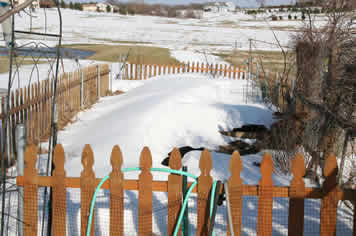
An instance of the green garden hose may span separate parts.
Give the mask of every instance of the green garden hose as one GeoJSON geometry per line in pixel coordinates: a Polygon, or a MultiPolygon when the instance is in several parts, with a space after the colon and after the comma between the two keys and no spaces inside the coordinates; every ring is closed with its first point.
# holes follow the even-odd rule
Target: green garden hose
{"type": "MultiPolygon", "coordinates": [[[[164,172],[176,174],[183,175],[193,178],[194,178],[195,182],[191,185],[184,200],[182,209],[181,209],[177,224],[173,235],[176,236],[178,232],[181,222],[183,218],[183,214],[186,208],[188,203],[188,199],[192,191],[196,185],[197,184],[197,180],[198,178],[192,174],[182,171],[164,168],[152,168],[149,170],[153,171],[164,172]]],[[[89,217],[88,221],[87,230],[87,236],[90,236],[91,227],[96,198],[97,198],[97,194],[103,184],[109,179],[109,175],[106,175],[100,182],[96,188],[92,198],[89,217]]],[[[122,169],[123,174],[125,172],[139,171],[141,170],[140,166],[135,168],[126,168],[122,169]]]]}

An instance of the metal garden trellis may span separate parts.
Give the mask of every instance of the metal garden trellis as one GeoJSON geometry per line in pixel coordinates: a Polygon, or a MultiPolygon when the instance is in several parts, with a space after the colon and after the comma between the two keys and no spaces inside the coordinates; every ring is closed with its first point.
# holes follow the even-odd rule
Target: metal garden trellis
{"type": "MultiPolygon", "coordinates": [[[[37,80],[39,80],[38,66],[40,59],[46,58],[49,63],[49,76],[54,77],[53,91],[54,95],[52,99],[51,116],[51,125],[49,143],[46,175],[51,174],[52,169],[51,166],[53,153],[52,151],[55,144],[56,137],[55,110],[56,89],[58,76],[60,58],[61,56],[60,51],[62,40],[62,17],[60,7],[58,1],[53,0],[57,10],[58,18],[58,34],[53,34],[47,33],[47,20],[45,18],[44,27],[36,27],[36,29],[43,28],[45,32],[39,32],[34,29],[32,23],[32,12],[26,14],[30,14],[30,31],[18,30],[16,28],[14,13],[11,17],[12,19],[11,42],[9,52],[9,75],[7,93],[7,97],[5,107],[5,119],[4,134],[6,135],[2,147],[1,153],[3,157],[1,161],[2,177],[2,198],[1,221],[1,235],[4,235],[5,231],[5,218],[6,184],[5,152],[9,153],[9,144],[10,140],[9,135],[9,126],[10,120],[9,113],[10,101],[9,101],[12,85],[19,72],[19,68],[22,64],[24,60],[18,63],[15,57],[17,51],[26,49],[25,57],[29,57],[32,59],[33,67],[28,79],[30,84],[35,70],[37,71],[37,80]],[[43,40],[33,39],[30,36],[43,36],[57,39],[55,58],[47,53],[40,51],[44,48],[51,48],[43,40]],[[21,45],[15,43],[16,35],[26,35],[31,38],[29,42],[26,42],[21,45]]],[[[14,1],[11,1],[11,8],[14,8],[14,1]]],[[[46,188],[44,198],[46,201],[47,190],[46,188]]],[[[8,160],[10,157],[8,154],[8,160]]],[[[42,225],[42,231],[43,229],[43,223],[42,225]]],[[[48,230],[48,231],[50,235],[50,230],[48,230]]]]}

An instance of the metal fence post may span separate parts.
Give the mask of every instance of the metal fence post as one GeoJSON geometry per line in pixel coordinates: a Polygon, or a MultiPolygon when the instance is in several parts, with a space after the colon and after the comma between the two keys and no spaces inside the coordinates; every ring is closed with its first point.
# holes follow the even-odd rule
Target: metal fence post
{"type": "MultiPolygon", "coordinates": [[[[183,218],[182,229],[182,233],[184,236],[188,236],[190,235],[189,224],[188,211],[188,207],[187,207],[184,213],[183,218]]],[[[187,182],[187,177],[185,174],[183,177],[182,189],[183,193],[183,198],[184,200],[188,191],[188,185],[187,187],[188,180],[187,182]]],[[[182,171],[187,172],[188,170],[187,166],[183,166],[182,169],[182,171]]]]}
{"type": "Polygon", "coordinates": [[[97,77],[97,97],[100,98],[100,82],[101,78],[99,77],[101,77],[100,72],[101,74],[100,69],[100,65],[97,65],[97,74],[98,72],[97,77]]]}
{"type": "Polygon", "coordinates": [[[80,106],[82,110],[83,109],[84,103],[84,73],[85,72],[81,71],[81,97],[80,102],[81,102],[80,106]]]}
{"type": "MultiPolygon", "coordinates": [[[[17,170],[18,176],[23,176],[24,174],[24,156],[27,143],[26,137],[26,128],[24,124],[19,124],[16,126],[15,135],[16,140],[17,158],[17,170]]],[[[23,228],[24,212],[24,200],[22,196],[24,195],[24,191],[23,187],[18,187],[18,195],[19,193],[18,202],[18,222],[17,220],[18,228],[18,236],[23,236],[24,234],[23,228]]]]}
{"type": "MultiPolygon", "coordinates": [[[[7,123],[5,138],[6,138],[6,151],[8,166],[11,166],[11,145],[10,130],[11,126],[10,125],[10,116],[7,123]]],[[[4,97],[4,105],[5,103],[4,109],[4,113],[5,115],[8,111],[7,112],[7,107],[6,105],[8,101],[9,97],[5,96],[4,97]]]]}

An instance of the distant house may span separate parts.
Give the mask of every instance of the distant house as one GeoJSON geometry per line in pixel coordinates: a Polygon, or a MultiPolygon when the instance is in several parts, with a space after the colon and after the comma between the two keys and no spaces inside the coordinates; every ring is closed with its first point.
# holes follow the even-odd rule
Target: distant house
{"type": "Polygon", "coordinates": [[[206,12],[212,12],[216,13],[227,12],[234,12],[236,9],[236,7],[234,3],[232,2],[211,2],[213,3],[209,3],[204,6],[203,9],[206,12]]]}
{"type": "Polygon", "coordinates": [[[176,11],[177,15],[177,17],[186,18],[194,18],[201,19],[203,15],[203,11],[201,10],[189,10],[183,9],[185,10],[178,10],[176,11]]]}
{"type": "Polygon", "coordinates": [[[107,12],[107,8],[109,5],[110,9],[110,12],[118,11],[119,10],[118,7],[112,5],[107,3],[90,3],[88,4],[84,4],[82,5],[83,11],[100,12],[107,12]]]}
{"type": "MultiPolygon", "coordinates": [[[[35,0],[31,3],[30,7],[33,8],[39,8],[40,6],[40,0],[35,0]]],[[[16,5],[17,5],[21,4],[25,2],[25,0],[15,0],[14,3],[16,5]]]]}
{"type": "Polygon", "coordinates": [[[95,12],[97,11],[97,7],[96,5],[98,4],[94,3],[90,3],[88,4],[83,4],[82,7],[83,11],[90,11],[95,12]]]}
{"type": "Polygon", "coordinates": [[[49,8],[56,7],[55,3],[53,1],[49,0],[40,0],[39,5],[40,8],[49,8]]]}

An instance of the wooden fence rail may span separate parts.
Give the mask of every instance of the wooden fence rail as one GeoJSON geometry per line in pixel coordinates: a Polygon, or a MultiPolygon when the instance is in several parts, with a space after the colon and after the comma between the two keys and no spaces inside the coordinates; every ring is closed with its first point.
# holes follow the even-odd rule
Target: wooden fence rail
{"type": "Polygon", "coordinates": [[[171,74],[188,73],[192,73],[209,74],[213,76],[223,76],[230,79],[246,79],[246,74],[244,70],[242,70],[235,66],[218,64],[207,64],[196,62],[192,62],[194,63],[190,63],[179,65],[172,65],[150,64],[140,64],[128,63],[124,66],[125,70],[122,74],[122,79],[135,80],[145,80],[156,76],[163,75],[171,74]]]}
{"type": "MultiPolygon", "coordinates": [[[[10,117],[9,128],[9,142],[10,152],[13,157],[15,150],[15,130],[16,124],[21,123],[26,125],[27,141],[29,144],[38,143],[42,140],[48,138],[50,131],[51,112],[53,95],[54,79],[47,79],[19,89],[13,90],[10,95],[10,108],[9,113],[10,117]]],[[[109,65],[95,65],[69,73],[66,73],[59,76],[57,82],[57,89],[56,102],[58,118],[58,128],[61,129],[80,111],[93,105],[100,96],[105,96],[109,88],[109,65]]],[[[1,125],[0,130],[3,138],[5,138],[5,99],[1,99],[1,114],[0,112],[1,125]]]]}
{"type": "MultiPolygon", "coordinates": [[[[228,181],[229,195],[232,213],[233,228],[235,235],[241,235],[242,227],[242,196],[258,196],[257,235],[272,235],[272,216],[273,198],[289,198],[288,235],[303,235],[304,211],[304,199],[308,198],[321,199],[320,220],[320,229],[321,235],[336,235],[337,203],[341,200],[351,200],[355,204],[356,190],[340,190],[335,182],[338,169],[336,159],[332,154],[328,159],[324,169],[325,181],[322,188],[306,188],[303,178],[305,171],[304,159],[299,153],[293,162],[292,169],[294,177],[289,187],[275,187],[271,177],[273,172],[273,162],[269,153],[264,156],[261,166],[261,178],[258,186],[243,185],[240,175],[243,167],[239,152],[234,152],[230,160],[230,168],[231,176],[228,181]]],[[[83,169],[80,178],[68,178],[65,173],[64,164],[66,159],[64,151],[61,145],[57,145],[54,154],[54,160],[55,170],[52,177],[38,176],[35,167],[37,159],[37,150],[35,145],[31,145],[26,148],[25,157],[26,167],[24,176],[17,177],[17,185],[24,186],[24,218],[25,236],[37,235],[38,188],[45,186],[52,187],[53,193],[53,235],[64,235],[66,231],[66,188],[80,188],[81,194],[81,235],[85,235],[88,222],[89,209],[94,190],[101,179],[97,179],[93,170],[94,156],[90,146],[86,145],[82,154],[83,169]]],[[[112,171],[109,179],[101,188],[110,190],[110,235],[124,235],[124,190],[135,190],[139,192],[138,205],[138,235],[152,235],[152,191],[168,192],[168,210],[167,231],[169,236],[174,228],[182,201],[182,194],[181,190],[182,176],[170,174],[167,181],[153,181],[151,172],[152,160],[150,151],[146,146],[142,151],[139,165],[142,169],[138,180],[124,180],[121,170],[123,163],[123,157],[118,146],[114,146],[111,156],[112,171]]],[[[207,228],[209,224],[207,205],[210,191],[213,180],[210,174],[212,167],[212,158],[206,149],[201,155],[199,167],[202,172],[198,179],[198,184],[193,191],[198,194],[197,223],[197,229],[198,235],[208,235],[207,228]]],[[[169,165],[172,169],[180,169],[182,165],[179,150],[174,148],[169,165]]],[[[356,224],[353,223],[353,235],[356,235],[356,224]]],[[[94,223],[92,227],[92,235],[94,235],[94,223]]],[[[356,214],[354,209],[354,223],[356,214]]]]}

